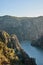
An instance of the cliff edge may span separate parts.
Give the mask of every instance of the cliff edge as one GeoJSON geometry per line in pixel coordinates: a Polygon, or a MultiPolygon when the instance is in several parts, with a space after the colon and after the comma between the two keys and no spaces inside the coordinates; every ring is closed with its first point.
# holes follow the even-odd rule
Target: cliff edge
{"type": "Polygon", "coordinates": [[[0,31],[0,65],[36,65],[35,59],[34,58],[30,58],[26,52],[21,48],[19,41],[16,35],[14,34],[10,35],[6,32],[4,31],[0,31]]]}

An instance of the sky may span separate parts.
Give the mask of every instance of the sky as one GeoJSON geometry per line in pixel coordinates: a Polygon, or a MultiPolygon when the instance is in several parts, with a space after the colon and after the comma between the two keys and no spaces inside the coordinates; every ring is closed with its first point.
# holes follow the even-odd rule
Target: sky
{"type": "Polygon", "coordinates": [[[0,0],[0,16],[8,15],[20,17],[32,17],[43,16],[43,0],[0,0]]]}

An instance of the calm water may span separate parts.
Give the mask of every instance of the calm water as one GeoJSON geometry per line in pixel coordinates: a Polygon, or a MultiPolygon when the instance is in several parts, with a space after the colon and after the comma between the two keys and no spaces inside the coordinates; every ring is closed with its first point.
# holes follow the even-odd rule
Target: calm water
{"type": "Polygon", "coordinates": [[[35,47],[31,46],[29,41],[22,41],[21,44],[22,48],[27,52],[30,57],[34,57],[36,60],[37,65],[43,65],[43,50],[39,49],[35,47]]]}

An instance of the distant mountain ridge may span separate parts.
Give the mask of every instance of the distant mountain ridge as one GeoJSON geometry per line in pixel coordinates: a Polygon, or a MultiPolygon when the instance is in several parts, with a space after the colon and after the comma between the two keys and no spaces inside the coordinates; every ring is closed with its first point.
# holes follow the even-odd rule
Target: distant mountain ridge
{"type": "Polygon", "coordinates": [[[0,16],[0,30],[4,30],[11,34],[13,33],[17,35],[20,41],[21,40],[31,40],[38,39],[42,34],[43,36],[43,16],[35,17],[18,17],[6,15],[4,16],[0,16]]]}

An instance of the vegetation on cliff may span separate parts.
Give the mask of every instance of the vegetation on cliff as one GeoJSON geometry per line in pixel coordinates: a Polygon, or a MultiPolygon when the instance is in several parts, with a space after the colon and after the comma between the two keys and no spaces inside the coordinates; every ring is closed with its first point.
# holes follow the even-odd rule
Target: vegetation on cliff
{"type": "Polygon", "coordinates": [[[4,30],[11,34],[16,34],[19,40],[33,40],[39,38],[43,33],[43,16],[35,17],[17,17],[11,16],[5,15],[7,16],[0,16],[0,29],[3,30],[4,30]]]}
{"type": "Polygon", "coordinates": [[[0,31],[0,65],[36,65],[35,59],[34,58],[30,58],[26,52],[22,49],[20,45],[16,35],[12,35],[10,36],[7,32],[3,31],[0,31]]]}

